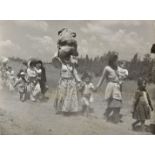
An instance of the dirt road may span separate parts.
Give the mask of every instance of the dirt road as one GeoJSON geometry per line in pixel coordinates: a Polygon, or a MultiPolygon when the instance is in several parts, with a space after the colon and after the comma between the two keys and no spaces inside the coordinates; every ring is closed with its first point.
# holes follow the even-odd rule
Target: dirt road
{"type": "Polygon", "coordinates": [[[122,110],[123,118],[123,122],[117,125],[110,123],[106,122],[102,117],[103,110],[105,105],[101,104],[101,99],[95,104],[94,109],[94,113],[89,118],[79,115],[73,116],[68,116],[56,115],[53,106],[53,96],[47,102],[41,103],[31,103],[30,101],[24,102],[20,102],[18,98],[18,93],[9,94],[1,91],[0,104],[0,134],[17,134],[24,135],[22,134],[35,135],[45,135],[58,134],[62,135],[63,134],[85,135],[114,134],[151,134],[148,132],[138,132],[132,131],[131,126],[132,120],[129,114],[129,110],[125,109],[122,110]]]}

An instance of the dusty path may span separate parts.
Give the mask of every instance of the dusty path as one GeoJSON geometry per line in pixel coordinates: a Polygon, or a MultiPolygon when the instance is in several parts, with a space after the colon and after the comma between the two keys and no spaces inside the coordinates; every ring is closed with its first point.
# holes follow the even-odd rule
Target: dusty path
{"type": "Polygon", "coordinates": [[[18,96],[16,93],[10,94],[6,94],[5,92],[1,92],[0,103],[0,134],[30,134],[39,135],[44,134],[42,135],[53,134],[96,134],[150,134],[150,133],[135,132],[131,130],[131,124],[132,120],[128,114],[127,116],[128,110],[124,109],[122,112],[124,115],[123,120],[124,122],[117,125],[111,123],[107,123],[102,117],[103,109],[103,105],[99,103],[95,105],[95,114],[87,118],[83,116],[67,116],[55,115],[52,97],[48,102],[42,103],[37,103],[25,102],[23,103],[18,100],[18,96]]]}

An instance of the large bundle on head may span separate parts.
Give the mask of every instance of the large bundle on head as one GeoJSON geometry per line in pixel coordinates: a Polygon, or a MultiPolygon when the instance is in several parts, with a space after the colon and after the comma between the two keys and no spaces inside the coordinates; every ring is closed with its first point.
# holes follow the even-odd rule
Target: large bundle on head
{"type": "Polygon", "coordinates": [[[153,44],[151,49],[151,53],[154,53],[155,55],[155,44],[153,44]]]}
{"type": "Polygon", "coordinates": [[[73,30],[66,28],[64,28],[59,31],[58,32],[58,38],[59,36],[57,44],[58,50],[58,56],[62,59],[70,58],[70,56],[78,56],[77,46],[76,33],[72,31],[73,30]]]}

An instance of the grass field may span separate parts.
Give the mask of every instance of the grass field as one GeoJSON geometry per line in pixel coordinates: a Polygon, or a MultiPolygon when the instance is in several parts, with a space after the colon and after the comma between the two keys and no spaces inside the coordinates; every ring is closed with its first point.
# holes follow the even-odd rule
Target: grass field
{"type": "MultiPolygon", "coordinates": [[[[9,93],[6,91],[2,91],[0,97],[0,134],[60,134],[76,134],[74,135],[85,134],[83,135],[90,134],[88,135],[95,134],[99,135],[102,134],[134,134],[152,134],[149,132],[136,132],[131,129],[131,123],[133,122],[130,111],[131,111],[131,107],[135,90],[136,90],[136,81],[128,81],[124,84],[123,91],[123,107],[121,111],[122,117],[123,122],[116,125],[109,122],[106,122],[103,118],[103,114],[105,110],[106,106],[104,99],[105,82],[101,89],[94,95],[95,101],[92,106],[94,108],[94,112],[91,116],[87,118],[81,115],[75,116],[63,117],[65,116],[56,115],[53,106],[55,96],[55,92],[59,78],[59,70],[55,69],[52,65],[49,64],[44,67],[46,67],[47,75],[47,79],[49,87],[49,91],[47,92],[47,96],[49,96],[49,100],[47,102],[37,103],[31,103],[29,100],[23,103],[19,101],[17,92],[9,93]]],[[[154,92],[155,86],[151,84],[152,85],[147,86],[154,104],[154,92]]],[[[22,67],[20,63],[11,62],[10,64],[16,72],[22,67]]],[[[148,126],[154,119],[155,117],[153,112],[152,115],[152,120],[147,121],[148,126]]],[[[93,81],[95,85],[99,79],[95,78],[94,77],[93,81]]]]}

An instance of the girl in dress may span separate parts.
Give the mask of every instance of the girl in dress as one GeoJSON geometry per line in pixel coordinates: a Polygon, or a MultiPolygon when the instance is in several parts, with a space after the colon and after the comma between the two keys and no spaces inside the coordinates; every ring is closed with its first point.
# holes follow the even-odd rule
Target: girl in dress
{"type": "Polygon", "coordinates": [[[136,125],[139,123],[141,123],[141,128],[144,132],[145,128],[145,120],[147,120],[151,118],[151,114],[150,110],[153,111],[153,107],[151,103],[150,97],[146,88],[146,80],[145,80],[141,78],[139,78],[137,83],[138,87],[137,92],[136,90],[135,95],[133,107],[133,119],[137,119],[136,120],[132,125],[133,129],[135,129],[136,125]]]}
{"type": "Polygon", "coordinates": [[[107,84],[105,92],[105,99],[107,103],[107,108],[104,114],[106,120],[112,120],[112,122],[116,123],[120,122],[120,112],[122,105],[122,96],[120,86],[119,76],[118,67],[118,55],[115,51],[114,54],[113,52],[109,58],[109,62],[108,64],[104,69],[102,75],[96,87],[96,90],[101,87],[102,84],[105,79],[107,80],[107,84]]]}
{"type": "Polygon", "coordinates": [[[17,87],[19,93],[20,99],[20,101],[24,102],[26,100],[27,94],[27,82],[25,78],[25,72],[22,70],[20,70],[17,76],[17,79],[15,83],[14,87],[17,87]]]}

